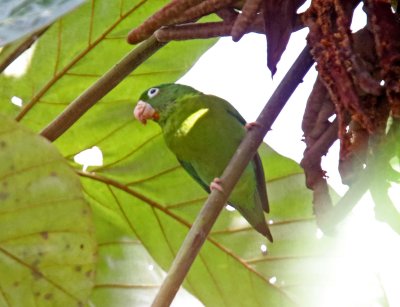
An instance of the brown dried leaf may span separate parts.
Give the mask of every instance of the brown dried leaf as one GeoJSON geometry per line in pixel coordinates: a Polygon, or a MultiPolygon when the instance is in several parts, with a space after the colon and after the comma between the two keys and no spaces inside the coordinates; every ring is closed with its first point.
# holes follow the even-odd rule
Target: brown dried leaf
{"type": "Polygon", "coordinates": [[[369,20],[375,40],[376,50],[382,70],[382,77],[385,82],[387,96],[391,107],[392,115],[395,118],[400,118],[400,86],[399,82],[400,76],[400,22],[397,15],[392,12],[390,1],[385,1],[369,0],[367,2],[369,13],[369,20]]]}
{"type": "Polygon", "coordinates": [[[273,76],[276,71],[276,66],[280,59],[283,52],[284,52],[290,36],[296,26],[296,12],[299,7],[304,4],[305,0],[280,0],[276,1],[264,1],[262,9],[265,25],[265,31],[267,38],[267,64],[273,76]]]}
{"type": "Polygon", "coordinates": [[[307,145],[311,145],[312,140],[317,140],[323,133],[327,128],[329,124],[329,117],[334,114],[334,106],[324,85],[318,77],[312,91],[307,102],[305,112],[303,117],[302,126],[306,140],[307,145]],[[310,141],[307,140],[310,138],[310,141]]]}
{"type": "Polygon", "coordinates": [[[312,91],[308,100],[303,119],[302,128],[304,132],[305,142],[307,146],[301,164],[304,170],[306,178],[306,184],[309,189],[313,190],[313,207],[319,226],[326,231],[330,231],[324,227],[323,218],[325,214],[332,206],[332,202],[330,196],[325,174],[321,167],[321,162],[322,156],[326,154],[329,149],[337,138],[337,124],[329,122],[328,118],[334,113],[334,105],[332,103],[325,87],[318,77],[315,83],[312,91]]]}

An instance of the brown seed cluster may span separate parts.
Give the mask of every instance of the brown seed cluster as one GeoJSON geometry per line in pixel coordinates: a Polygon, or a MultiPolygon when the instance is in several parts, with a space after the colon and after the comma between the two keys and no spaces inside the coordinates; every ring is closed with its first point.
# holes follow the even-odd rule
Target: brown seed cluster
{"type": "Polygon", "coordinates": [[[273,75],[276,71],[276,65],[286,47],[291,33],[304,27],[301,16],[303,14],[297,14],[298,9],[306,0],[224,0],[173,0],[147,19],[138,27],[128,33],[127,41],[132,44],[139,43],[154,34],[158,41],[163,42],[175,40],[202,39],[216,37],[231,36],[234,41],[239,41],[244,34],[252,32],[266,35],[267,43],[267,64],[273,75]],[[215,15],[219,17],[220,21],[214,22],[201,22],[202,16],[215,15]]]}
{"type": "Polygon", "coordinates": [[[305,171],[307,186],[314,191],[314,212],[323,215],[332,205],[328,192],[325,174],[321,167],[321,160],[335,140],[339,139],[341,143],[339,162],[339,171],[344,184],[351,185],[368,163],[368,155],[374,155],[380,143],[385,142],[385,130],[390,115],[396,121],[400,116],[400,38],[399,16],[392,10],[390,1],[382,0],[364,0],[364,6],[368,19],[366,27],[356,33],[351,33],[350,26],[354,9],[361,1],[357,0],[313,0],[311,6],[303,16],[304,22],[309,28],[308,42],[317,65],[319,76],[316,84],[308,100],[303,121],[303,130],[307,147],[301,163],[305,171]],[[330,119],[336,115],[335,121],[330,119]]]}

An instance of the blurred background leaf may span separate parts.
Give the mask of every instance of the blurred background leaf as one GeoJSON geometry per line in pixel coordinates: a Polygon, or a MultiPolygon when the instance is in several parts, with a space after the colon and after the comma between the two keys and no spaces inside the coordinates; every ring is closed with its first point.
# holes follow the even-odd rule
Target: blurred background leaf
{"type": "Polygon", "coordinates": [[[10,43],[30,33],[38,30],[54,22],[56,19],[72,10],[85,1],[83,0],[20,0],[14,1],[4,0],[0,0],[0,47],[10,43]]]}
{"type": "Polygon", "coordinates": [[[95,271],[95,262],[97,247],[94,236],[94,230],[90,208],[85,201],[79,179],[65,160],[49,142],[26,129],[12,120],[0,115],[0,195],[0,306],[75,306],[84,304],[92,290],[95,271]]]}
{"type": "MultiPolygon", "coordinates": [[[[159,286],[167,274],[161,269],[147,251],[139,240],[133,239],[130,231],[116,227],[104,216],[95,217],[97,233],[97,237],[99,244],[98,263],[96,275],[96,283],[90,299],[90,304],[96,306],[150,306],[159,286]]],[[[178,293],[177,297],[172,306],[190,306],[197,307],[202,305],[199,301],[182,288],[178,293]]]]}

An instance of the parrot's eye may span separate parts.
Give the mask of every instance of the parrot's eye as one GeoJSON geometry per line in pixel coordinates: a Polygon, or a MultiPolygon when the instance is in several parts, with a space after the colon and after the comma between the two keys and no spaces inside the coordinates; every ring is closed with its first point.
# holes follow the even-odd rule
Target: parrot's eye
{"type": "Polygon", "coordinates": [[[149,88],[148,94],[147,92],[149,98],[153,98],[154,97],[159,93],[159,89],[157,88],[151,88],[150,90],[149,88]]]}

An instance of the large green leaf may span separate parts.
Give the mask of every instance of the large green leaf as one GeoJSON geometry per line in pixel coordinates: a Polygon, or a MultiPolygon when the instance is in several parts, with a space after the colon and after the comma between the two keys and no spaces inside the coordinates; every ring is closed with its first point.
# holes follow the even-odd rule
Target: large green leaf
{"type": "MultiPolygon", "coordinates": [[[[203,247],[189,274],[185,286],[208,306],[258,306],[264,302],[272,306],[290,306],[305,301],[302,289],[292,289],[301,277],[300,273],[314,274],[319,272],[307,272],[306,268],[302,271],[292,265],[311,255],[324,255],[326,245],[316,246],[316,228],[310,207],[310,195],[304,188],[304,178],[299,167],[293,162],[280,156],[265,146],[260,149],[268,178],[268,189],[272,205],[270,218],[274,221],[271,227],[275,241],[271,246],[265,239],[253,230],[237,212],[224,211],[214,227],[212,234],[203,247]],[[269,279],[275,276],[281,283],[284,279],[289,288],[271,283],[269,279]],[[260,248],[262,244],[268,245],[268,254],[264,255],[260,248]]],[[[101,167],[92,169],[93,173],[81,173],[85,189],[96,211],[104,215],[111,222],[132,233],[132,238],[138,239],[146,248],[161,267],[167,270],[194,219],[206,197],[204,192],[179,166],[178,162],[167,149],[156,125],[150,123],[144,128],[137,122],[132,122],[130,152],[101,167]]],[[[121,283],[119,288],[126,289],[130,284],[121,283]]],[[[127,137],[121,136],[121,141],[127,137]]]]}
{"type": "Polygon", "coordinates": [[[0,306],[75,306],[84,304],[92,290],[97,246],[94,239],[90,208],[84,199],[79,179],[63,158],[50,143],[19,125],[12,120],[0,115],[0,188],[0,306]]]}
{"type": "Polygon", "coordinates": [[[20,0],[18,1],[0,0],[0,7],[2,8],[0,11],[0,46],[3,46],[21,37],[53,22],[55,19],[71,10],[83,2],[83,0],[50,0],[45,1],[41,0],[31,0],[27,1],[20,0]]]}
{"type": "MultiPolygon", "coordinates": [[[[133,238],[129,229],[121,229],[112,225],[109,220],[108,216],[95,215],[95,220],[99,245],[98,264],[94,290],[89,301],[96,306],[111,306],[115,307],[134,306],[150,306],[153,298],[166,274],[157,264],[137,238],[133,238]]],[[[182,306],[201,306],[201,303],[187,293],[185,290],[181,289],[178,293],[176,302],[182,306]]]]}

